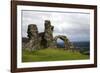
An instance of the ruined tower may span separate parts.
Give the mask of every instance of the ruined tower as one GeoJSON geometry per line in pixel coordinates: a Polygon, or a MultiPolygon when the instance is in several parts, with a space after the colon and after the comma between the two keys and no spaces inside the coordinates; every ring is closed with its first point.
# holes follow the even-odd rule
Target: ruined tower
{"type": "Polygon", "coordinates": [[[45,24],[44,35],[44,39],[45,39],[47,43],[45,44],[47,48],[48,47],[53,47],[53,31],[54,27],[52,26],[50,21],[49,20],[45,20],[45,24]]]}
{"type": "Polygon", "coordinates": [[[35,24],[32,24],[28,25],[28,30],[27,30],[29,42],[26,44],[26,48],[29,48],[30,50],[34,50],[39,48],[39,43],[38,34],[38,30],[36,25],[35,24]]]}

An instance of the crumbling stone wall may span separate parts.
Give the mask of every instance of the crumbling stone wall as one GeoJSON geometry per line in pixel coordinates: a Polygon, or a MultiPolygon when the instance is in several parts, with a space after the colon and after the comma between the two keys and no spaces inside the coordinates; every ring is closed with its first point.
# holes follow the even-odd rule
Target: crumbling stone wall
{"type": "Polygon", "coordinates": [[[25,48],[27,48],[31,50],[39,49],[40,47],[38,46],[40,46],[38,37],[39,37],[38,33],[38,29],[36,25],[35,24],[31,24],[29,25],[28,26],[28,30],[27,30],[29,42],[26,44],[25,48]]]}
{"type": "Polygon", "coordinates": [[[41,49],[43,48],[47,48],[47,44],[46,46],[47,43],[47,41],[44,37],[44,34],[46,33],[42,32],[40,33],[39,34],[39,41],[41,49]]]}

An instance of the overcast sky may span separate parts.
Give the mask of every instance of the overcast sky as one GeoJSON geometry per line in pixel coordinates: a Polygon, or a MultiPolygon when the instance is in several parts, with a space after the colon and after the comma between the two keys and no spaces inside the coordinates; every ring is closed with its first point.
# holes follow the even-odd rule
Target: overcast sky
{"type": "Polygon", "coordinates": [[[27,37],[27,28],[29,24],[36,24],[38,28],[39,33],[40,32],[43,32],[44,30],[44,22],[45,20],[49,20],[51,21],[51,25],[55,26],[54,27],[54,31],[53,36],[55,37],[57,35],[64,35],[68,37],[71,41],[89,41],[90,37],[90,14],[86,13],[78,13],[74,12],[76,13],[72,12],[74,13],[68,12],[52,12],[36,11],[27,11],[23,10],[22,13],[22,37],[27,37]]]}

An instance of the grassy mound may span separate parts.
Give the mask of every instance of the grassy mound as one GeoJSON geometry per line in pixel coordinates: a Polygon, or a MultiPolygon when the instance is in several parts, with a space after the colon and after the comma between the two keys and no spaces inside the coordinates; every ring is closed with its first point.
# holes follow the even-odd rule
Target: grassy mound
{"type": "Polygon", "coordinates": [[[76,60],[89,59],[89,56],[88,55],[84,55],[78,52],[74,52],[60,49],[54,49],[46,48],[48,49],[44,49],[30,52],[31,51],[23,50],[22,53],[22,62],[35,62],[39,61],[37,62],[42,61],[55,61],[68,60],[76,60]]]}

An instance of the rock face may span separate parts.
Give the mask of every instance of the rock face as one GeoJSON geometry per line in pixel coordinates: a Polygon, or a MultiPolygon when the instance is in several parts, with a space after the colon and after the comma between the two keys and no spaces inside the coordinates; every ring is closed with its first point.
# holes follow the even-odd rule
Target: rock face
{"type": "Polygon", "coordinates": [[[67,50],[75,47],[72,45],[72,42],[71,44],[67,37],[63,35],[59,35],[54,38],[53,37],[53,31],[54,27],[52,26],[50,21],[49,20],[45,20],[45,25],[44,23],[45,27],[44,32],[38,33],[38,29],[36,25],[34,24],[32,24],[28,25],[28,31],[27,29],[28,38],[27,43],[23,44],[25,45],[24,48],[27,48],[32,51],[34,50],[46,48],[57,48],[57,39],[59,38],[64,41],[64,49],[67,50]]]}

